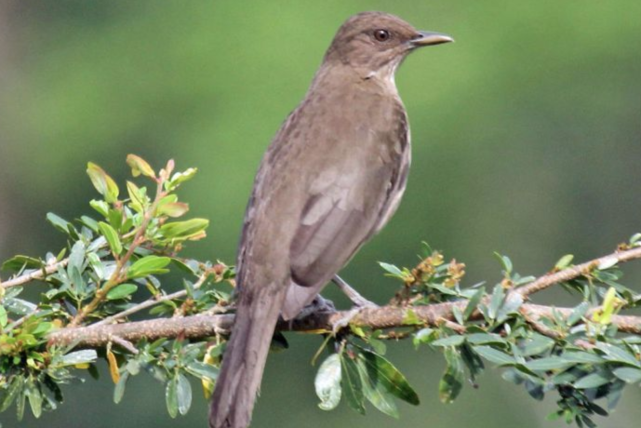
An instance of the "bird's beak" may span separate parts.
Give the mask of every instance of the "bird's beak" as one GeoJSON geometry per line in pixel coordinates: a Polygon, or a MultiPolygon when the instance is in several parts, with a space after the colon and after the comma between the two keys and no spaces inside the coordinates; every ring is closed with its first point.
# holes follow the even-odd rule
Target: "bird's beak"
{"type": "Polygon", "coordinates": [[[445,43],[454,42],[453,38],[445,34],[433,32],[429,32],[419,31],[418,35],[410,42],[413,47],[418,47],[436,45],[445,43]]]}

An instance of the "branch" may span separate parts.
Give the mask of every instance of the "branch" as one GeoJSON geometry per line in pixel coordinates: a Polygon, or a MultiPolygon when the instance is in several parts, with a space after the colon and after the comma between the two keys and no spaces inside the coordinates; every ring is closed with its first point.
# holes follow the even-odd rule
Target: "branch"
{"type": "MultiPolygon", "coordinates": [[[[135,305],[127,309],[112,316],[106,318],[92,325],[96,326],[105,325],[110,324],[120,319],[122,319],[134,313],[138,312],[162,302],[177,299],[187,295],[187,290],[181,290],[176,292],[158,297],[153,297],[145,301],[135,305]]],[[[215,275],[215,270],[207,270],[202,274],[201,274],[197,282],[193,284],[193,289],[196,290],[202,286],[210,275],[215,275]]]]}
{"type": "MultiPolygon", "coordinates": [[[[574,308],[560,308],[542,305],[530,304],[526,304],[521,307],[521,312],[525,315],[528,320],[538,321],[542,318],[553,318],[555,312],[561,315],[564,319],[570,316],[574,308]]],[[[620,332],[635,334],[641,334],[641,316],[623,315],[613,315],[612,317],[611,324],[616,325],[620,332]]],[[[593,313],[601,308],[596,308],[590,309],[585,316],[587,318],[591,318],[593,313]]]]}
{"type": "MultiPolygon", "coordinates": [[[[171,318],[141,321],[112,325],[95,325],[87,327],[65,328],[52,333],[48,336],[49,344],[56,345],[76,344],[81,347],[101,347],[110,342],[115,342],[114,337],[130,342],[136,342],[144,338],[151,341],[161,338],[173,338],[182,337],[192,339],[199,339],[229,332],[234,322],[234,314],[219,314],[217,315],[197,315],[180,318],[171,318]]],[[[409,327],[406,323],[408,309],[395,306],[385,306],[376,308],[365,308],[350,320],[350,325],[375,329],[385,329],[409,327]]],[[[291,322],[280,321],[277,327],[277,331],[291,331],[316,334],[332,332],[333,327],[349,314],[349,310],[326,313],[315,313],[291,322]]],[[[461,310],[468,302],[443,303],[410,308],[423,326],[440,326],[444,321],[454,321],[453,307],[458,305],[461,310]]],[[[566,319],[572,312],[574,308],[557,308],[549,306],[530,304],[524,304],[520,310],[530,322],[537,322],[542,318],[552,318],[555,311],[566,319]]],[[[611,322],[618,327],[619,331],[641,335],[641,317],[614,315],[611,322]]]]}
{"type": "MultiPolygon", "coordinates": [[[[61,329],[48,335],[50,344],[75,344],[86,347],[99,347],[113,341],[115,337],[131,342],[135,342],[145,338],[153,340],[163,337],[170,338],[182,337],[194,339],[212,336],[230,331],[234,321],[234,314],[200,315],[159,319],[108,325],[109,323],[163,301],[183,296],[186,292],[180,291],[157,299],[151,299],[130,308],[126,314],[119,314],[87,327],[77,327],[61,329]]],[[[454,320],[453,307],[464,310],[469,301],[462,301],[407,307],[390,305],[376,308],[364,308],[355,315],[349,311],[314,313],[291,322],[278,322],[277,331],[293,331],[307,333],[331,333],[335,325],[340,324],[347,316],[351,316],[350,325],[375,329],[387,329],[408,327],[406,322],[409,308],[413,312],[420,324],[426,326],[438,326],[454,320]]],[[[512,291],[524,297],[547,288],[555,284],[588,274],[591,269],[606,264],[611,265],[641,258],[641,246],[631,249],[621,251],[555,272],[544,275],[527,285],[512,291]]],[[[573,308],[561,308],[532,304],[523,304],[520,309],[521,313],[534,328],[543,333],[554,337],[559,336],[538,322],[542,318],[552,318],[555,312],[565,318],[572,314],[573,308]]],[[[613,315],[612,322],[619,331],[641,335],[641,316],[613,315]]],[[[483,316],[477,311],[472,315],[472,319],[479,319],[483,316]]],[[[197,283],[202,284],[208,276],[205,272],[197,283]]],[[[596,307],[585,316],[590,316],[596,307]]]]}
{"type": "Polygon", "coordinates": [[[555,284],[573,279],[588,274],[593,269],[602,265],[611,265],[641,258],[641,247],[636,247],[631,249],[620,251],[577,265],[555,272],[549,273],[540,277],[531,283],[516,290],[520,294],[524,297],[550,287],[555,284]]]}
{"type": "Polygon", "coordinates": [[[41,280],[54,273],[58,270],[59,267],[65,267],[69,261],[69,257],[62,260],[51,264],[39,270],[26,274],[22,275],[6,281],[0,281],[0,287],[7,288],[22,285],[35,280],[41,280]]]}

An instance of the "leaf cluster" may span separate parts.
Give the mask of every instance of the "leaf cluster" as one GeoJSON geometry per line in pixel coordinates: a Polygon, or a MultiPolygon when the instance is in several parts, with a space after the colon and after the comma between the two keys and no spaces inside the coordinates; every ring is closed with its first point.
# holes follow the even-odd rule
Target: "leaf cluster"
{"type": "MultiPolygon", "coordinates": [[[[140,157],[131,154],[126,158],[134,178],[146,180],[143,184],[127,180],[125,197],[114,180],[98,165],[89,162],[87,172],[100,197],[89,202],[95,216],[84,215],[71,222],[50,212],[46,219],[67,238],[68,245],[56,254],[49,253],[43,258],[17,256],[2,263],[2,270],[13,272],[13,277],[0,284],[0,412],[16,404],[19,419],[23,416],[26,401],[38,418],[44,410],[52,410],[63,400],[60,385],[76,377],[78,370],[85,370],[97,377],[95,364],[99,354],[96,350],[74,350],[74,346],[58,347],[48,345],[47,334],[60,329],[127,321],[129,315],[150,308],[149,315],[159,317],[182,316],[205,311],[229,301],[229,292],[212,284],[233,281],[233,269],[224,265],[182,258],[180,253],[187,242],[203,239],[209,221],[200,218],[181,219],[189,210],[188,204],[179,201],[176,190],[197,172],[192,168],[176,173],[173,161],[157,172],[140,157]],[[37,279],[44,287],[37,303],[21,298],[24,286],[37,279]],[[162,276],[181,283],[182,291],[169,295],[160,280],[162,276]]],[[[217,368],[206,362],[207,343],[188,344],[178,338],[174,341],[166,339],[152,343],[124,344],[125,350],[111,344],[99,353],[107,359],[116,388],[114,399],[120,402],[128,378],[145,368],[166,385],[167,409],[172,416],[186,413],[191,403],[191,390],[185,375],[191,375],[208,382],[215,380],[217,368]]]]}

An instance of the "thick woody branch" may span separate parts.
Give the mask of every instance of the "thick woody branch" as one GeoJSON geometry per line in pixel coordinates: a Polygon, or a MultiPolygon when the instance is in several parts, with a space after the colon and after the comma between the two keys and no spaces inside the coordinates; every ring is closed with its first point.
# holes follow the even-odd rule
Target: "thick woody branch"
{"type": "MultiPolygon", "coordinates": [[[[154,340],[162,337],[198,339],[228,333],[233,324],[234,314],[220,314],[218,315],[198,315],[179,318],[159,319],[111,325],[103,325],[62,329],[49,335],[49,343],[57,345],[77,344],[82,347],[101,347],[111,342],[118,344],[118,340],[124,340],[128,342],[136,342],[142,339],[154,340]]],[[[361,327],[368,327],[374,329],[389,329],[406,327],[407,309],[393,306],[364,309],[351,319],[350,324],[361,327]]],[[[292,322],[280,322],[276,328],[280,331],[292,331],[315,334],[331,332],[333,327],[347,315],[347,310],[329,313],[316,313],[292,322]]],[[[419,322],[426,326],[438,326],[454,320],[453,307],[458,305],[461,310],[467,302],[455,302],[413,307],[411,309],[419,322]]],[[[529,321],[536,322],[542,318],[552,318],[555,311],[563,317],[568,317],[573,309],[530,304],[524,304],[520,309],[529,321]]],[[[614,315],[611,322],[618,327],[619,331],[641,335],[641,317],[633,316],[614,315]]]]}
{"type": "MultiPolygon", "coordinates": [[[[162,337],[171,338],[181,337],[194,339],[229,333],[233,324],[234,314],[218,314],[216,315],[200,315],[151,320],[110,325],[99,323],[92,326],[61,329],[49,335],[49,343],[54,344],[74,344],[87,347],[99,347],[111,342],[118,343],[119,339],[129,342],[136,342],[144,338],[154,340],[162,337]]],[[[280,322],[276,329],[280,331],[293,331],[305,333],[328,333],[349,315],[351,325],[376,329],[389,329],[407,327],[406,323],[408,312],[407,308],[396,306],[385,306],[376,308],[365,308],[354,316],[349,312],[314,313],[304,318],[288,322],[280,322]]],[[[592,269],[605,265],[611,265],[641,258],[641,246],[621,251],[555,272],[544,275],[529,284],[511,292],[525,297],[559,283],[589,274],[592,269]]],[[[411,307],[413,319],[426,326],[437,326],[454,321],[453,309],[456,305],[460,311],[464,309],[468,301],[453,302],[411,307]]],[[[542,318],[552,318],[555,312],[563,317],[568,317],[574,309],[530,304],[523,304],[520,310],[525,319],[537,329],[545,334],[546,328],[538,322],[542,318]]],[[[641,334],[641,316],[614,315],[611,322],[622,332],[641,334]]],[[[481,314],[477,312],[471,315],[475,319],[481,319],[481,314]]],[[[142,303],[139,307],[146,307],[152,303],[142,303]]]]}

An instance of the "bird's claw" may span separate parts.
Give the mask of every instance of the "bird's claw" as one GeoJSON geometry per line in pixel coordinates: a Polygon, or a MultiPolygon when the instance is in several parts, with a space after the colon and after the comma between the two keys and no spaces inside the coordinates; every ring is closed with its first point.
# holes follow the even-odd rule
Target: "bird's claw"
{"type": "Polygon", "coordinates": [[[314,299],[309,305],[305,306],[296,318],[301,319],[313,314],[320,313],[328,313],[337,312],[334,304],[331,300],[323,298],[322,296],[318,295],[314,299]]]}

